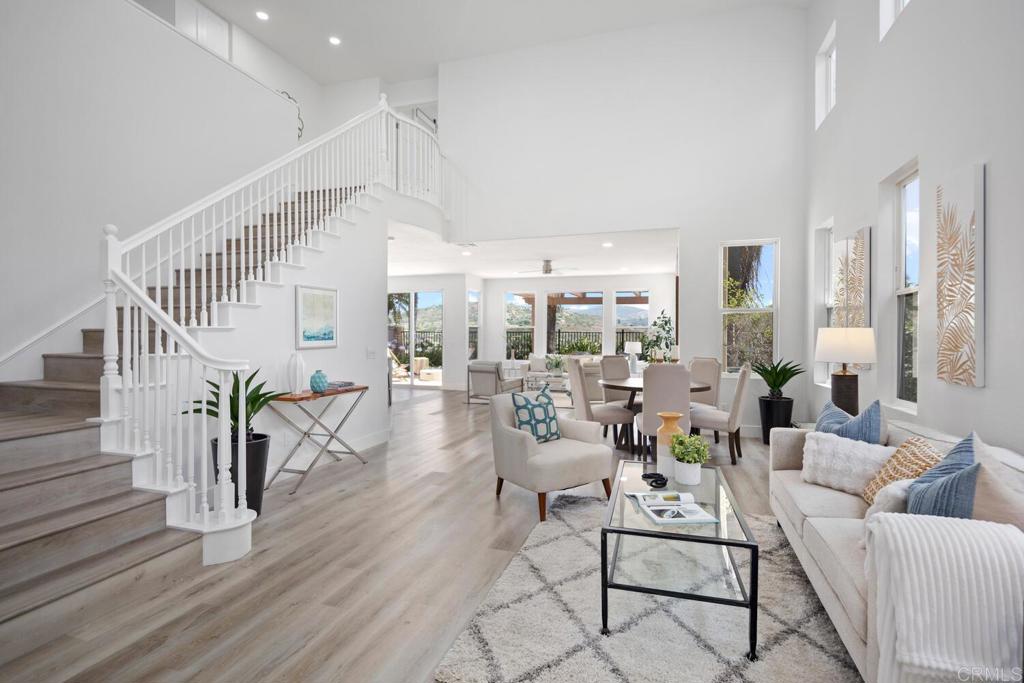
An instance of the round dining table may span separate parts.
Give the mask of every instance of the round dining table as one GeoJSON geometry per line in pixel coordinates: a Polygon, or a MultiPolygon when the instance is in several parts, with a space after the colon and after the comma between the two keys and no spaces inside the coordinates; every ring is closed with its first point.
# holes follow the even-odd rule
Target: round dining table
{"type": "MultiPolygon", "coordinates": [[[[636,394],[643,390],[643,380],[642,376],[632,376],[627,378],[611,379],[598,379],[598,384],[605,388],[630,392],[629,397],[626,403],[625,407],[633,411],[636,394]]],[[[711,387],[708,383],[690,381],[690,390],[691,394],[701,392],[710,391],[711,387]]],[[[621,447],[626,435],[626,429],[620,430],[620,437],[616,447],[621,447]]]]}

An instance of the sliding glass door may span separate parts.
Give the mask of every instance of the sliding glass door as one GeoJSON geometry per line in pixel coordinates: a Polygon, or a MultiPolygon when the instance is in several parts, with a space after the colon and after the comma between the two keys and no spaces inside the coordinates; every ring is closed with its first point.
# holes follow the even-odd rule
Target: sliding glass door
{"type": "Polygon", "coordinates": [[[422,291],[388,293],[388,353],[391,366],[392,384],[398,384],[441,387],[442,383],[443,365],[443,292],[422,291]]]}

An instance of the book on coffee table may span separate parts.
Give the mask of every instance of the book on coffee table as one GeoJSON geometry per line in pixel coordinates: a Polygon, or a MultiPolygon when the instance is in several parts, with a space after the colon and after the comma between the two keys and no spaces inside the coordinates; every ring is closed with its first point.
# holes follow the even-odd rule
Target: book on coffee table
{"type": "Polygon", "coordinates": [[[709,514],[700,506],[695,503],[694,497],[690,492],[660,491],[658,492],[631,492],[624,494],[636,501],[640,508],[651,520],[660,525],[679,524],[712,524],[718,522],[717,518],[709,514]]]}

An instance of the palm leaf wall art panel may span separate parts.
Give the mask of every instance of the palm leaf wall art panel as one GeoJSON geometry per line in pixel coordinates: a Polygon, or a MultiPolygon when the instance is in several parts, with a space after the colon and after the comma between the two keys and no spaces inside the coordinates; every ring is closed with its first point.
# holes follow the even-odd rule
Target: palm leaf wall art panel
{"type": "MultiPolygon", "coordinates": [[[[871,227],[862,227],[851,237],[836,241],[833,247],[833,315],[830,327],[870,327],[871,255],[871,227]]],[[[871,364],[854,364],[854,370],[870,370],[871,364]]]]}
{"type": "Polygon", "coordinates": [[[984,164],[958,171],[936,189],[936,229],[937,377],[950,384],[979,387],[984,386],[984,190],[985,183],[984,164]]]}

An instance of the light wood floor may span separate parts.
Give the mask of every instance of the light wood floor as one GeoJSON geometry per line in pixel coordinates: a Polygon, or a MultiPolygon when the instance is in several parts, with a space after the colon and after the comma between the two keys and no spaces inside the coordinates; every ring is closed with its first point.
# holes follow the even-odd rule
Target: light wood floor
{"type": "MultiPolygon", "coordinates": [[[[296,496],[288,496],[290,486],[283,481],[267,492],[263,515],[254,526],[254,551],[242,561],[216,567],[181,566],[171,569],[179,578],[162,595],[103,616],[0,670],[0,679],[50,681],[282,681],[411,682],[431,680],[434,668],[537,522],[536,496],[508,483],[496,500],[486,405],[465,406],[463,393],[419,390],[394,403],[394,432],[389,444],[367,451],[369,465],[350,459],[318,468],[296,496]]],[[[724,438],[713,450],[713,462],[723,466],[743,510],[750,513],[767,513],[767,449],[756,439],[743,439],[744,460],[732,467],[724,438]]],[[[600,484],[573,489],[573,493],[603,495],[600,484]]]]}

